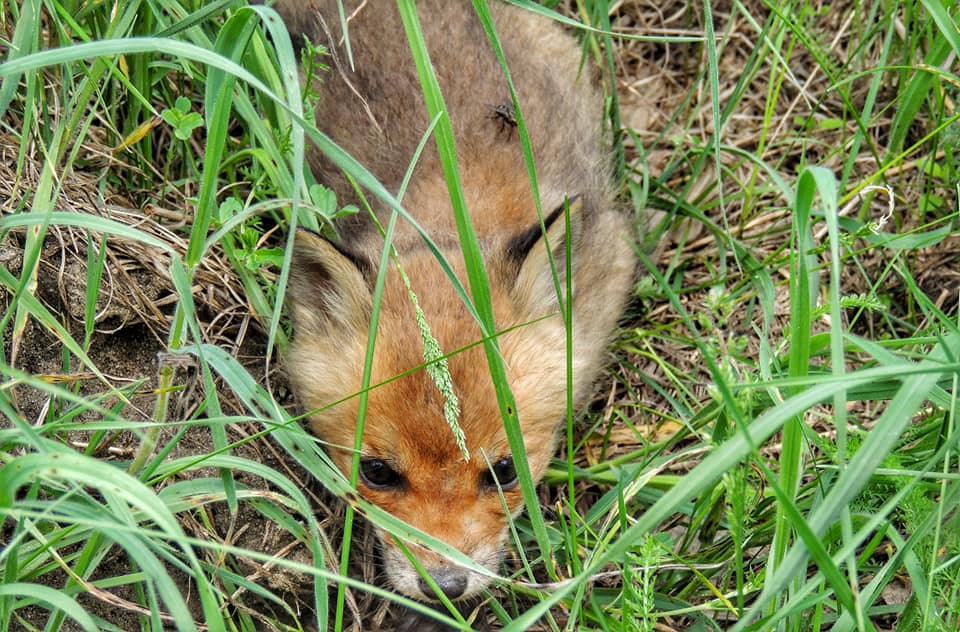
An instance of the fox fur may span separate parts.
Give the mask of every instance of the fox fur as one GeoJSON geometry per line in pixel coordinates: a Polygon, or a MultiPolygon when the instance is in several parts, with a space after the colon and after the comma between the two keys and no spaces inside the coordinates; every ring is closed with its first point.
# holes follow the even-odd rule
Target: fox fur
{"type": "MultiPolygon", "coordinates": [[[[539,480],[555,451],[558,425],[565,416],[568,387],[576,407],[583,404],[604,361],[606,349],[631,287],[634,269],[632,225],[616,207],[610,182],[609,155],[602,142],[602,98],[581,69],[579,45],[553,21],[507,4],[490,3],[490,10],[513,78],[532,145],[547,233],[542,234],[504,75],[471,4],[463,0],[431,0],[416,3],[424,35],[453,126],[464,195],[484,256],[498,331],[513,329],[497,338],[517,408],[532,475],[539,480]],[[551,247],[561,287],[566,286],[566,240],[572,254],[573,384],[566,384],[566,336],[547,250],[551,247]],[[569,210],[570,234],[565,234],[564,202],[569,210]]],[[[493,572],[498,568],[509,525],[488,463],[493,465],[511,514],[524,509],[482,344],[473,346],[448,360],[470,459],[465,459],[444,416],[442,395],[423,369],[371,390],[362,440],[360,493],[373,504],[457,549],[493,572]]],[[[430,121],[396,4],[388,1],[344,2],[354,66],[347,61],[336,0],[282,1],[276,5],[296,42],[306,38],[331,50],[331,67],[318,84],[317,126],[396,193],[417,147],[430,121]]],[[[360,390],[371,312],[372,290],[383,241],[371,219],[362,213],[340,222],[336,244],[306,230],[297,233],[288,296],[295,333],[285,361],[297,397],[312,414],[310,425],[342,472],[350,473],[358,404],[356,396],[334,407],[322,408],[360,390]]],[[[442,351],[449,353],[480,341],[480,329],[418,233],[400,224],[393,244],[442,351]]],[[[423,364],[423,346],[411,301],[397,269],[389,270],[383,294],[371,384],[377,384],[423,364]]],[[[438,245],[465,286],[467,282],[448,190],[434,145],[427,144],[402,202],[438,245]]],[[[490,581],[424,548],[412,545],[409,549],[449,599],[467,598],[484,589],[490,581]]],[[[386,577],[398,592],[422,601],[438,598],[389,536],[381,537],[386,577]]],[[[317,178],[334,189],[341,203],[357,200],[346,178],[318,152],[308,156],[317,178]]],[[[387,213],[370,198],[384,224],[387,213]]]]}

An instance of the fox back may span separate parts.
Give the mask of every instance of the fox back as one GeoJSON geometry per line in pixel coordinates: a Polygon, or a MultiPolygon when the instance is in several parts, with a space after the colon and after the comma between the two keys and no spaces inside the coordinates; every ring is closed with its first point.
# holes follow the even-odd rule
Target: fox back
{"type": "MultiPolygon", "coordinates": [[[[635,263],[630,244],[632,228],[613,201],[607,152],[602,145],[602,99],[587,77],[581,76],[577,43],[551,20],[505,4],[489,4],[530,138],[546,231],[542,230],[517,128],[517,117],[501,67],[470,2],[435,0],[416,3],[424,35],[453,129],[463,193],[480,245],[490,285],[499,346],[514,396],[532,475],[539,480],[554,453],[558,424],[565,416],[569,388],[578,407],[589,394],[632,283],[635,263]],[[567,381],[566,331],[556,288],[572,287],[572,384],[567,381]]],[[[444,415],[444,397],[423,369],[423,345],[415,309],[400,273],[392,267],[387,274],[376,335],[372,384],[384,383],[370,391],[361,446],[360,494],[398,517],[455,548],[495,572],[509,527],[500,494],[513,515],[522,510],[522,501],[477,324],[435,257],[413,229],[401,222],[393,243],[426,320],[447,359],[470,459],[466,460],[444,415]]],[[[286,2],[277,5],[295,41],[305,37],[330,49],[330,68],[318,86],[317,125],[396,194],[430,122],[395,2],[344,3],[353,64],[348,60],[336,1],[286,2]]],[[[296,394],[311,414],[311,426],[343,473],[350,472],[358,410],[357,397],[329,406],[360,390],[382,237],[370,217],[362,213],[338,223],[340,239],[335,243],[303,230],[297,234],[288,294],[295,335],[285,360],[296,394]]],[[[465,287],[466,276],[448,190],[437,152],[429,143],[416,165],[402,203],[437,244],[465,287]]],[[[433,552],[412,545],[411,552],[450,599],[472,596],[489,584],[486,576],[466,571],[433,552]]],[[[397,590],[416,599],[433,600],[435,594],[388,535],[382,538],[386,576],[397,590]]],[[[351,184],[318,152],[308,155],[312,169],[344,202],[357,201],[351,184]]],[[[385,223],[388,210],[368,196],[375,213],[385,223]]]]}

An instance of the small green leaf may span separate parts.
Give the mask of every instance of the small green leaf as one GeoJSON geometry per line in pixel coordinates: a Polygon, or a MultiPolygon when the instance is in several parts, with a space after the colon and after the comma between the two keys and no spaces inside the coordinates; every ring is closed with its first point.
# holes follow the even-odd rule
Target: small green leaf
{"type": "Polygon", "coordinates": [[[236,198],[231,197],[227,198],[219,205],[217,214],[218,220],[221,225],[225,223],[238,214],[243,210],[243,204],[236,198]]]}
{"type": "Polygon", "coordinates": [[[336,211],[337,201],[336,195],[331,189],[319,184],[310,185],[309,192],[310,198],[312,202],[320,211],[325,217],[329,217],[336,211]]]}
{"type": "Polygon", "coordinates": [[[175,109],[181,113],[186,115],[190,110],[190,100],[183,96],[178,96],[175,102],[175,109]]]}
{"type": "Polygon", "coordinates": [[[203,118],[198,112],[190,112],[190,101],[181,95],[177,99],[174,108],[166,108],[161,113],[161,117],[166,123],[172,127],[175,135],[179,139],[185,141],[189,139],[194,129],[203,125],[203,118]]]}
{"type": "Polygon", "coordinates": [[[175,135],[181,140],[188,140],[194,130],[203,124],[203,118],[199,113],[191,112],[183,118],[178,126],[174,130],[175,135]]]}

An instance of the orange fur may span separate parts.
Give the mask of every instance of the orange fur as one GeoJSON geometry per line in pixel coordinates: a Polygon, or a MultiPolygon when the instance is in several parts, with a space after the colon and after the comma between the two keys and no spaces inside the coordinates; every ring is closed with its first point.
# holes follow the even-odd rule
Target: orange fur
{"type": "MultiPolygon", "coordinates": [[[[571,232],[565,235],[563,214],[554,213],[545,238],[539,232],[536,210],[516,131],[489,105],[503,103],[509,95],[501,71],[469,2],[432,0],[417,6],[455,133],[465,196],[484,256],[499,330],[518,327],[499,338],[534,478],[542,476],[554,452],[557,426],[565,414],[567,388],[572,388],[575,405],[582,405],[602,364],[607,343],[630,288],[634,267],[628,223],[612,202],[605,153],[600,142],[601,99],[579,72],[577,44],[554,23],[514,7],[490,4],[532,140],[544,213],[569,203],[571,232]],[[570,242],[573,289],[573,385],[566,384],[565,331],[558,307],[547,249],[548,242],[564,285],[565,239],[570,242]]],[[[364,497],[410,524],[458,549],[485,567],[496,571],[508,524],[486,463],[506,463],[510,455],[482,346],[474,346],[449,358],[449,368],[462,410],[460,420],[471,458],[466,462],[445,419],[442,395],[422,369],[370,391],[361,457],[398,475],[387,487],[363,478],[359,490],[364,497]]],[[[319,88],[318,125],[395,192],[428,120],[395,4],[377,0],[360,9],[348,24],[356,71],[349,70],[343,49],[329,42],[341,40],[334,2],[280,2],[278,8],[295,38],[303,34],[333,49],[336,63],[319,88]]],[[[286,358],[293,386],[306,409],[316,410],[359,390],[372,301],[372,283],[383,242],[367,218],[359,217],[340,223],[342,241],[337,247],[310,232],[297,234],[289,294],[296,335],[286,358]]],[[[445,353],[477,343],[480,331],[435,259],[409,227],[401,228],[394,243],[428,322],[445,353]]],[[[373,383],[387,380],[423,363],[423,349],[413,307],[396,269],[388,272],[377,331],[373,383]]],[[[445,181],[435,151],[427,150],[417,167],[403,203],[438,244],[465,285],[465,275],[445,181]]],[[[355,398],[311,416],[312,428],[343,472],[350,472],[358,403],[355,398]]],[[[416,546],[411,551],[451,599],[474,595],[488,584],[486,577],[464,571],[437,554],[416,546]]],[[[386,575],[397,590],[416,599],[436,598],[390,538],[383,538],[386,575]]],[[[354,199],[352,189],[320,154],[312,154],[311,166],[344,202],[354,199]]],[[[519,489],[512,483],[503,490],[511,514],[523,509],[519,489]]]]}

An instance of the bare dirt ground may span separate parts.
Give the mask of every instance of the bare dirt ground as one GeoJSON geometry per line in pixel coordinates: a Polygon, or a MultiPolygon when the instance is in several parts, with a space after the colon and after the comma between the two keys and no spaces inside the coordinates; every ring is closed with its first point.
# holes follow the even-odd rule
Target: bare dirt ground
{"type": "MultiPolygon", "coordinates": [[[[166,334],[176,298],[164,253],[113,238],[98,245],[107,249],[107,272],[98,301],[97,329],[90,345],[90,358],[117,384],[129,385],[132,396],[122,412],[128,419],[150,419],[159,370],[165,362],[177,366],[178,383],[183,385],[169,417],[187,419],[199,402],[195,368],[165,354],[166,334]]],[[[706,65],[702,45],[620,40],[615,54],[617,71],[615,79],[624,127],[635,130],[637,142],[626,143],[628,165],[658,175],[676,147],[704,142],[712,132],[709,94],[697,91],[692,102],[686,101],[706,65]]],[[[287,392],[278,357],[264,362],[265,336],[227,262],[214,256],[206,260],[193,296],[201,309],[205,340],[228,349],[264,381],[270,371],[270,388],[284,404],[296,406],[287,392]]],[[[87,234],[52,227],[44,245],[36,295],[81,341],[87,257],[87,234]]],[[[184,250],[185,246],[174,219],[181,209],[140,208],[121,192],[101,191],[98,185],[103,166],[65,174],[58,209],[104,215],[136,226],[184,250]]],[[[192,534],[282,556],[307,560],[309,556],[256,511],[246,510],[233,517],[223,508],[212,507],[208,525],[190,521],[183,526],[192,534]]],[[[33,322],[16,341],[4,340],[7,356],[24,372],[79,384],[81,394],[106,392],[107,387],[94,377],[64,364],[61,341],[33,322]]],[[[699,12],[686,3],[653,3],[640,0],[621,2],[612,18],[614,31],[626,34],[704,35],[699,12]]],[[[710,274],[700,263],[714,257],[715,242],[692,223],[681,224],[653,249],[659,262],[685,260],[684,286],[692,287],[710,274]]],[[[722,4],[714,7],[715,30],[725,41],[720,60],[720,94],[728,94],[740,77],[740,70],[754,43],[737,33],[746,32],[740,14],[732,15],[722,4]]],[[[801,54],[795,61],[797,88],[787,87],[775,107],[778,120],[809,114],[808,94],[821,94],[816,113],[826,116],[835,105],[821,89],[827,78],[806,74],[801,54]]],[[[726,208],[728,221],[755,249],[772,251],[781,245],[788,222],[782,200],[770,195],[771,214],[745,225],[738,224],[736,205],[726,208]]],[[[630,369],[614,367],[614,374],[598,385],[595,408],[602,410],[627,398],[620,380],[643,387],[636,371],[669,389],[669,381],[657,364],[633,355],[630,369]]],[[[747,88],[758,96],[743,100],[724,141],[751,152],[762,142],[756,134],[764,113],[764,85],[747,88]]],[[[11,139],[0,137],[0,199],[7,213],[26,203],[34,183],[26,173],[19,180],[9,173],[19,146],[11,139]]],[[[282,592],[296,608],[309,609],[311,580],[249,560],[249,576],[282,592]]],[[[137,629],[139,612],[132,595],[121,592],[86,595],[84,605],[122,629],[137,629]]],[[[924,281],[935,300],[954,300],[942,294],[959,283],[954,247],[932,256],[924,281]]],[[[396,614],[363,593],[350,593],[352,611],[365,630],[394,629],[396,614]]],[[[306,473],[288,469],[287,473],[309,491],[335,545],[343,509],[313,484],[306,473]]],[[[765,159],[788,175],[801,150],[809,162],[816,161],[817,144],[803,147],[787,142],[768,142],[765,159]]],[[[650,389],[642,389],[642,401],[628,403],[637,423],[653,432],[670,432],[670,427],[644,411],[656,410],[663,402],[650,389]]],[[[637,325],[676,319],[672,306],[651,294],[634,304],[637,325]]],[[[26,419],[41,419],[50,401],[43,392],[21,386],[16,400],[26,419]]],[[[0,261],[14,276],[20,273],[24,233],[10,233],[0,245],[0,261]]],[[[279,451],[265,438],[243,444],[246,455],[282,470],[285,466],[279,451]]],[[[365,537],[353,572],[371,582],[378,572],[371,538],[365,537]]],[[[652,350],[694,374],[700,361],[690,349],[665,347],[652,350]]],[[[210,435],[198,430],[176,443],[181,454],[210,452],[210,435]]],[[[102,458],[129,458],[139,442],[136,436],[120,434],[102,458]]],[[[851,13],[836,5],[823,15],[824,28],[842,42],[850,24],[829,22],[851,13]]],[[[687,196],[692,200],[716,188],[716,180],[695,182],[687,196]]],[[[98,146],[93,137],[81,139],[91,157],[109,155],[109,148],[98,146]]],[[[231,440],[240,440],[260,430],[240,425],[228,428],[231,440]]],[[[237,595],[238,607],[252,609],[268,607],[249,596],[237,595]]],[[[705,291],[684,296],[691,311],[708,299],[705,291]]],[[[86,445],[84,433],[78,431],[65,438],[80,450],[86,445]]],[[[677,172],[666,186],[680,190],[689,174],[677,172]]],[[[705,398],[708,378],[703,373],[692,391],[705,398]]],[[[622,451],[632,449],[631,432],[610,434],[623,439],[622,451]]],[[[120,555],[104,568],[107,573],[125,565],[120,555]]],[[[745,173],[734,173],[727,187],[749,180],[745,173]]],[[[819,132],[824,147],[835,141],[827,128],[819,132]]],[[[749,3],[754,16],[766,15],[759,3],[749,3]]],[[[905,192],[913,185],[910,172],[901,178],[905,192]]],[[[39,163],[43,158],[38,150],[28,158],[39,163]]],[[[184,593],[190,592],[189,578],[182,577],[184,593]]],[[[246,485],[264,487],[261,481],[247,480],[246,485]]],[[[103,403],[110,407],[119,401],[113,396],[103,403]]],[[[645,221],[653,223],[658,216],[654,210],[645,221]]],[[[231,402],[226,388],[220,401],[231,402]]],[[[734,313],[729,322],[744,322],[734,313]]],[[[585,451],[585,463],[596,457],[585,451]]]]}

